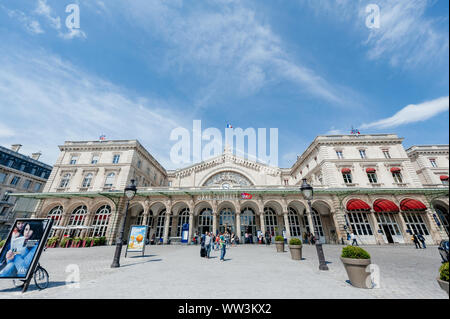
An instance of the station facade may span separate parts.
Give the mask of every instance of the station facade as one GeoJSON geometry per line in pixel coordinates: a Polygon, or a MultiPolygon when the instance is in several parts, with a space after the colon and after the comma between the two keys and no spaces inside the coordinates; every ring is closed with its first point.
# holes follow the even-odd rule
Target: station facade
{"type": "Polygon", "coordinates": [[[149,225],[149,238],[154,237],[166,244],[180,241],[182,225],[189,224],[189,242],[195,233],[232,231],[243,239],[246,232],[255,237],[258,231],[269,232],[274,236],[284,232],[287,238],[296,237],[302,238],[307,231],[313,233],[324,243],[337,244],[345,240],[348,232],[353,232],[361,244],[411,244],[411,233],[422,234],[430,245],[448,238],[449,226],[448,145],[432,145],[411,147],[406,151],[403,146],[403,139],[394,134],[370,135],[330,135],[318,136],[290,168],[272,167],[234,155],[228,148],[221,155],[183,169],[167,170],[136,140],[67,142],[59,148],[61,153],[41,194],[15,194],[23,201],[35,200],[35,205],[18,205],[17,209],[34,206],[30,213],[37,217],[49,217],[54,219],[53,235],[74,237],[105,236],[110,244],[115,242],[126,205],[123,190],[132,178],[137,182],[138,192],[130,203],[126,230],[132,225],[149,225]],[[315,189],[310,208],[299,189],[304,178],[315,189]]]}

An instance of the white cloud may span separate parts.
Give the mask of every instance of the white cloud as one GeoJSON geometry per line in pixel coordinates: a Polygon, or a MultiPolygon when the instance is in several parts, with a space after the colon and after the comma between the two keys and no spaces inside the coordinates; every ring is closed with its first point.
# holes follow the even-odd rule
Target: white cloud
{"type": "Polygon", "coordinates": [[[2,5],[0,5],[1,8],[6,11],[9,17],[18,21],[24,26],[27,31],[33,34],[39,34],[44,33],[43,29],[41,27],[39,22],[31,17],[28,16],[23,12],[19,10],[11,10],[7,8],[2,5]]]}
{"type": "Polygon", "coordinates": [[[13,129],[0,125],[0,144],[22,143],[24,146],[31,145],[43,151],[43,160],[53,165],[58,154],[57,146],[68,140],[97,140],[101,134],[106,134],[108,139],[137,139],[167,168],[174,168],[169,158],[171,144],[167,143],[172,129],[186,123],[193,123],[189,116],[176,114],[169,109],[173,106],[158,98],[148,99],[138,97],[63,60],[44,51],[10,49],[0,44],[0,66],[0,104],[2,119],[7,117],[9,126],[14,123],[13,129]]]}
{"type": "Polygon", "coordinates": [[[51,7],[47,4],[47,0],[38,0],[37,6],[35,10],[35,13],[44,17],[48,20],[50,24],[54,29],[59,30],[61,29],[61,24],[60,17],[52,16],[52,11],[51,7]]]}
{"type": "Polygon", "coordinates": [[[442,97],[431,101],[427,101],[416,105],[412,104],[405,107],[392,116],[388,118],[383,119],[370,123],[361,125],[361,128],[365,129],[370,128],[379,128],[377,129],[393,128],[398,126],[416,122],[419,122],[427,120],[441,113],[449,110],[449,96],[445,97],[442,97]]]}
{"type": "Polygon", "coordinates": [[[349,91],[339,85],[329,82],[309,67],[294,59],[284,50],[282,42],[272,31],[270,26],[261,22],[254,11],[238,1],[210,0],[194,5],[188,1],[134,0],[120,3],[121,7],[115,8],[115,12],[125,15],[129,23],[168,44],[166,68],[199,74],[209,81],[202,95],[198,100],[198,106],[202,107],[220,91],[231,90],[241,95],[251,95],[272,83],[283,81],[289,81],[298,87],[300,91],[334,104],[347,105],[349,98],[341,91],[349,91]]]}
{"type": "Polygon", "coordinates": [[[321,0],[301,0],[300,3],[307,4],[319,16],[333,17],[338,21],[350,24],[353,29],[366,39],[362,43],[367,49],[367,57],[372,60],[386,60],[394,67],[413,67],[419,65],[438,64],[448,61],[449,42],[448,31],[448,13],[443,15],[443,20],[427,16],[427,9],[436,2],[426,0],[380,0],[375,1],[363,0],[341,0],[337,1],[321,0]],[[367,15],[366,10],[367,4],[377,4],[380,9],[380,28],[369,29],[365,24],[367,15]]]}
{"type": "Polygon", "coordinates": [[[11,137],[15,135],[15,131],[0,122],[0,138],[11,137]]]}

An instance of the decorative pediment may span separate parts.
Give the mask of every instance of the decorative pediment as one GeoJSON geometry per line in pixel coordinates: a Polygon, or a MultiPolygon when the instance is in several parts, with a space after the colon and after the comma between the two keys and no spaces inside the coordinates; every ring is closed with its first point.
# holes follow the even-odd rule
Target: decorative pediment
{"type": "Polygon", "coordinates": [[[212,186],[222,187],[225,185],[227,185],[231,187],[234,186],[251,186],[252,184],[246,177],[241,174],[237,173],[238,172],[224,171],[226,172],[221,172],[214,175],[207,180],[203,185],[203,186],[214,187],[212,186]]]}
{"type": "Polygon", "coordinates": [[[272,167],[264,164],[238,157],[233,154],[228,152],[224,152],[224,153],[218,156],[202,162],[183,169],[177,170],[174,176],[183,178],[190,175],[194,172],[198,173],[202,171],[211,169],[216,168],[224,164],[234,164],[243,168],[250,169],[256,172],[260,172],[269,175],[276,176],[280,175],[280,169],[276,167],[272,167]]]}

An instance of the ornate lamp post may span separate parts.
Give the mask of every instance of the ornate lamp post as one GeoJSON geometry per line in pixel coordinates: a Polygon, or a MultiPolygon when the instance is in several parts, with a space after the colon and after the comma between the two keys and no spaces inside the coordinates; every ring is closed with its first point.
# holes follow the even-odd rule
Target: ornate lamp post
{"type": "Polygon", "coordinates": [[[136,180],[132,179],[131,184],[126,187],[124,191],[124,193],[127,199],[127,203],[124,217],[123,221],[119,235],[118,239],[117,237],[116,248],[112,265],[111,263],[111,268],[116,268],[120,267],[120,258],[123,242],[124,229],[125,229],[127,217],[129,206],[130,201],[133,199],[137,191],[137,189],[135,185],[135,181],[136,180]]]}
{"type": "MultiPolygon", "coordinates": [[[[313,187],[307,183],[306,179],[303,179],[303,182],[300,188],[300,190],[302,193],[303,197],[307,200],[310,214],[312,214],[312,206],[311,201],[313,198],[313,187]]],[[[322,245],[318,239],[315,244],[319,261],[319,269],[322,270],[329,270],[326,264],[322,245]]],[[[315,219],[311,218],[313,222],[312,228],[312,234],[316,237],[315,231],[316,229],[315,219]]]]}

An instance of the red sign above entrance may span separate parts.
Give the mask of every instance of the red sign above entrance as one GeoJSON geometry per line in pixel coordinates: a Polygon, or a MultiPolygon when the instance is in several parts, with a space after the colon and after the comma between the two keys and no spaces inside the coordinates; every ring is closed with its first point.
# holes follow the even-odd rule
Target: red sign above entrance
{"type": "Polygon", "coordinates": [[[252,199],[252,195],[247,193],[241,193],[242,200],[243,199],[252,199]]]}

